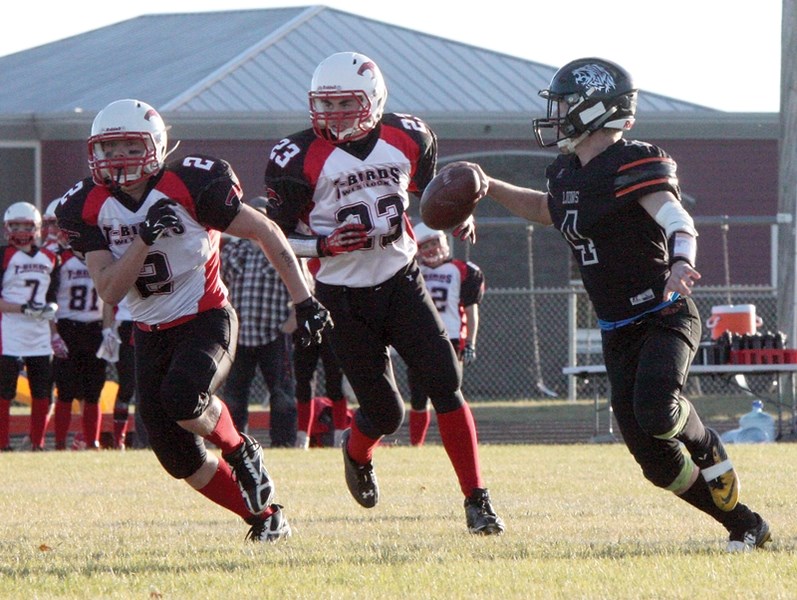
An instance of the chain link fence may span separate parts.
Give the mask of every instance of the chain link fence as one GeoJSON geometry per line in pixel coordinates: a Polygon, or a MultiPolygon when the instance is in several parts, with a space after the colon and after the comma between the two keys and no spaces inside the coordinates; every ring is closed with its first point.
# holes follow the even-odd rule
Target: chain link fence
{"type": "MultiPolygon", "coordinates": [[[[573,277],[576,272],[558,233],[550,228],[532,227],[517,218],[487,218],[479,220],[479,241],[472,247],[452,238],[450,245],[455,256],[478,264],[486,274],[487,288],[481,306],[476,361],[464,370],[463,393],[471,401],[589,398],[607,393],[605,378],[581,379],[562,375],[562,368],[569,365],[601,364],[600,336],[596,318],[582,287],[573,277]]],[[[720,273],[721,286],[699,285],[693,296],[703,318],[705,339],[711,334],[705,323],[714,305],[753,304],[763,321],[761,332],[777,331],[777,289],[771,285],[730,285],[734,269],[739,263],[728,247],[739,247],[754,237],[761,254],[765,253],[775,218],[751,217],[705,217],[696,219],[701,226],[701,253],[704,277],[708,269],[720,273]]],[[[732,393],[726,384],[708,377],[692,377],[690,395],[732,393]]],[[[394,355],[394,375],[402,395],[409,400],[406,367],[400,357],[394,355]]],[[[268,393],[259,372],[252,386],[251,403],[267,403],[268,393]]],[[[323,394],[324,386],[323,369],[319,364],[318,389],[323,394]]],[[[774,238],[768,249],[773,254],[774,238]]]]}

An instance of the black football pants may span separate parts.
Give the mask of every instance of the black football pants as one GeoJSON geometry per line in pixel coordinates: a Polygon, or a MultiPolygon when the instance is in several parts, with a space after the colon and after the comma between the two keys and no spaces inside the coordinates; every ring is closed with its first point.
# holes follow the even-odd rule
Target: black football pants
{"type": "MultiPolygon", "coordinates": [[[[688,298],[682,298],[671,305],[636,322],[614,330],[603,332],[603,352],[611,389],[611,404],[625,443],[647,478],[657,486],[665,488],[671,485],[682,471],[685,459],[676,436],[681,434],[684,404],[681,398],[682,389],[686,381],[689,367],[699,345],[701,334],[701,319],[694,302],[688,298]]],[[[699,419],[690,404],[692,420],[699,419]]]]}
{"type": "Polygon", "coordinates": [[[360,408],[355,415],[357,426],[365,435],[374,439],[397,432],[404,418],[404,402],[396,386],[390,354],[391,346],[415,373],[438,413],[451,412],[465,403],[460,390],[462,371],[443,324],[428,292],[417,264],[414,260],[379,286],[363,288],[333,286],[317,282],[316,296],[330,312],[335,325],[331,335],[334,350],[358,400],[360,408]]]}

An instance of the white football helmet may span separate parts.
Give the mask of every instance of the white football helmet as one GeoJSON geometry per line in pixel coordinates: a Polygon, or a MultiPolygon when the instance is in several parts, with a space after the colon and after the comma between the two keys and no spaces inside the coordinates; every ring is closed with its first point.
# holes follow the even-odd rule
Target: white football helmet
{"type": "Polygon", "coordinates": [[[51,201],[47,207],[42,217],[42,234],[43,244],[47,245],[56,243],[65,248],[68,247],[68,242],[67,237],[63,234],[59,228],[55,211],[63,198],[59,197],[51,201]]]}
{"type": "Polygon", "coordinates": [[[416,241],[418,245],[418,254],[420,262],[425,265],[432,268],[436,268],[449,259],[450,253],[447,237],[444,231],[432,229],[424,224],[420,223],[413,227],[416,241]]]}
{"type": "Polygon", "coordinates": [[[26,202],[17,202],[10,205],[6,210],[4,214],[4,225],[6,236],[10,244],[16,247],[25,247],[34,243],[37,237],[39,237],[42,223],[42,218],[40,212],[33,204],[26,202]]]}
{"type": "Polygon", "coordinates": [[[362,54],[354,52],[342,52],[331,55],[320,63],[313,74],[309,94],[309,104],[313,129],[316,135],[333,143],[342,143],[361,139],[376,127],[382,117],[387,97],[387,90],[381,71],[374,61],[362,54]],[[348,101],[345,106],[329,104],[348,101]]]}
{"type": "Polygon", "coordinates": [[[163,166],[167,153],[167,129],[159,113],[150,105],[136,99],[123,99],[111,103],[101,110],[94,119],[88,145],[89,166],[95,183],[114,187],[119,186],[129,186],[158,173],[163,166]],[[146,149],[142,156],[122,156],[107,154],[104,149],[104,143],[114,141],[142,141],[146,149]]]}

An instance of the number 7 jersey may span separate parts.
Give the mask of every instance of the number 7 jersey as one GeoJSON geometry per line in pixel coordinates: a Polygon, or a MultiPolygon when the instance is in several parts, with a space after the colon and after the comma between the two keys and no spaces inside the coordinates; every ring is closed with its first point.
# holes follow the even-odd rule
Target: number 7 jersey
{"type": "Polygon", "coordinates": [[[345,144],[333,144],[316,136],[310,128],[282,140],[272,149],[265,173],[266,194],[269,200],[269,215],[289,236],[327,236],[345,222],[363,223],[369,236],[365,247],[358,251],[320,258],[320,265],[316,278],[326,284],[353,287],[375,286],[388,279],[412,260],[418,248],[409,231],[409,192],[421,193],[433,176],[436,168],[437,142],[435,134],[422,120],[410,115],[389,113],[384,115],[379,125],[362,140],[345,144]]]}

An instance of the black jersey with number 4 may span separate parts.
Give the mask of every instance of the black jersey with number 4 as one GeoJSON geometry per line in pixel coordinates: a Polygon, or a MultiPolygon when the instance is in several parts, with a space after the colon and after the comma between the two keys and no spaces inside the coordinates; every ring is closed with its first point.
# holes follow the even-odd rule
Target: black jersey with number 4
{"type": "Polygon", "coordinates": [[[676,171],[676,162],[661,149],[648,143],[621,139],[583,166],[575,154],[561,155],[545,170],[548,181],[548,206],[553,222],[570,245],[585,287],[599,318],[608,321],[618,321],[636,316],[662,302],[665,284],[669,274],[667,240],[664,231],[637,201],[645,195],[659,191],[670,191],[681,201],[676,171]]]}

